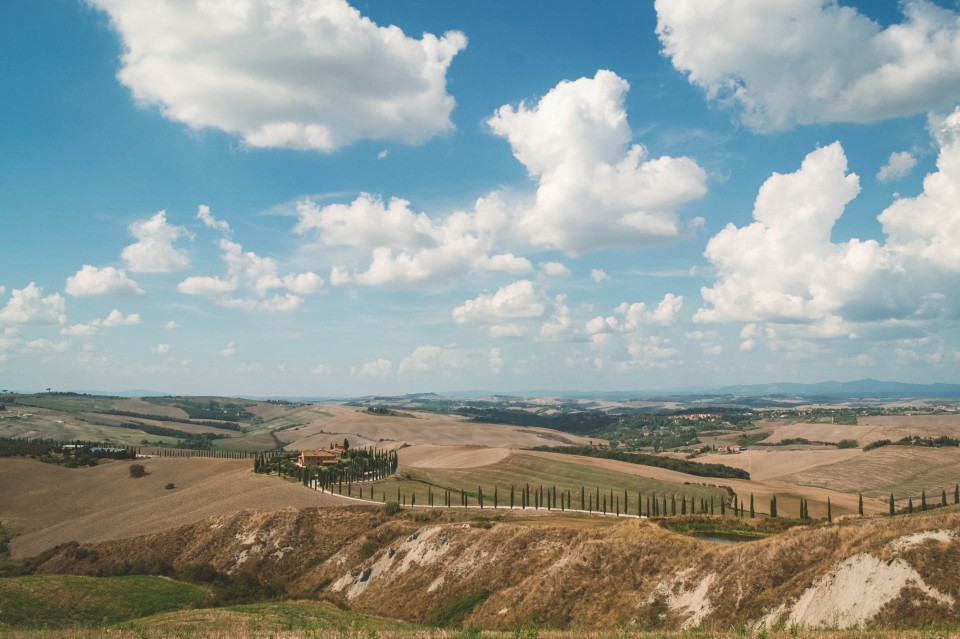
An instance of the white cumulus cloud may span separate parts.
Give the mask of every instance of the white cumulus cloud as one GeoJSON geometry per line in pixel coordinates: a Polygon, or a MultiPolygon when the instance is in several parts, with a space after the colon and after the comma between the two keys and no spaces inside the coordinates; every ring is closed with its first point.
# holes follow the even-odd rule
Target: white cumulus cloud
{"type": "Polygon", "coordinates": [[[128,314],[125,318],[119,310],[113,309],[103,321],[102,324],[106,327],[128,326],[139,325],[141,322],[141,316],[136,313],[128,314]]]}
{"type": "Polygon", "coordinates": [[[472,300],[468,300],[453,310],[452,315],[455,322],[459,324],[477,323],[489,325],[491,335],[495,337],[518,336],[526,332],[524,328],[517,320],[528,320],[541,318],[546,314],[551,301],[541,291],[537,290],[531,280],[520,280],[502,287],[492,294],[481,294],[472,300]]]}
{"type": "Polygon", "coordinates": [[[230,342],[217,352],[222,357],[231,357],[237,354],[237,349],[234,342],[230,342]]]}
{"type": "Polygon", "coordinates": [[[229,235],[231,231],[229,223],[224,220],[217,219],[211,212],[210,206],[205,205],[199,205],[196,217],[207,227],[217,231],[225,235],[229,235]]]}
{"type": "Polygon", "coordinates": [[[181,237],[188,236],[188,232],[184,227],[168,224],[165,211],[160,211],[149,219],[135,222],[128,227],[129,232],[138,241],[122,249],[121,256],[130,270],[134,272],[174,272],[190,266],[190,260],[185,251],[174,247],[174,242],[181,237]]]}
{"type": "Polygon", "coordinates": [[[879,170],[876,176],[880,182],[888,182],[897,180],[903,178],[913,169],[917,162],[916,159],[909,151],[891,153],[887,163],[879,170]]]}
{"type": "Polygon", "coordinates": [[[759,334],[784,348],[808,338],[856,337],[867,323],[912,322],[919,326],[936,318],[959,315],[960,265],[960,210],[955,206],[960,188],[960,108],[950,116],[934,123],[933,132],[940,147],[936,172],[926,176],[921,195],[897,200],[878,216],[886,237],[883,241],[854,239],[836,244],[831,239],[831,230],[849,202],[860,192],[858,176],[847,172],[846,158],[839,142],[813,151],[804,160],[799,170],[787,175],[774,174],[761,187],[754,209],[754,223],[741,228],[729,225],[709,241],[705,254],[718,270],[718,282],[701,290],[707,304],[696,313],[695,320],[703,322],[749,321],[750,332],[742,334],[741,350],[752,350],[759,334]],[[759,332],[753,322],[769,322],[765,334],[759,332]]]}
{"type": "Polygon", "coordinates": [[[598,71],[594,77],[561,82],[533,105],[501,106],[487,122],[494,133],[509,140],[514,154],[537,182],[535,201],[520,214],[515,229],[524,240],[536,246],[560,249],[572,255],[602,248],[642,246],[677,238],[683,230],[676,207],[705,195],[707,173],[690,158],[650,157],[642,144],[630,145],[631,133],[623,103],[629,84],[611,71],[598,71]]]}
{"type": "Polygon", "coordinates": [[[449,117],[455,102],[446,91],[446,72],[454,56],[466,46],[466,36],[454,30],[439,37],[426,32],[418,39],[407,37],[397,26],[380,27],[343,0],[256,0],[181,2],[177,0],[130,2],[123,0],[87,0],[107,13],[124,46],[118,78],[141,104],[158,106],[163,116],[195,128],[212,127],[240,136],[247,146],[289,148],[329,152],[360,139],[396,139],[415,144],[453,128],[449,117]]]}
{"type": "Polygon", "coordinates": [[[10,298],[7,303],[0,311],[0,323],[11,324],[62,324],[66,321],[65,310],[65,300],[57,293],[53,293],[47,296],[43,296],[43,290],[32,282],[22,289],[13,289],[10,298]]]}
{"type": "Polygon", "coordinates": [[[302,235],[313,234],[322,245],[354,248],[365,257],[366,267],[352,270],[343,265],[334,266],[330,280],[336,285],[351,283],[373,286],[395,284],[413,284],[445,281],[475,270],[504,272],[516,274],[530,272],[533,268],[528,259],[508,253],[493,254],[497,223],[487,211],[487,206],[482,199],[473,213],[456,212],[445,217],[432,218],[425,213],[411,211],[409,201],[394,197],[385,204],[382,199],[369,194],[362,194],[350,203],[319,206],[309,201],[300,202],[297,208],[299,220],[293,231],[302,235]]]}
{"type": "Polygon", "coordinates": [[[814,122],[869,122],[954,106],[960,93],[960,16],[954,11],[936,6],[927,0],[902,0],[903,21],[884,27],[851,7],[841,6],[834,0],[793,0],[785,3],[765,0],[656,0],[657,29],[664,51],[676,69],[686,74],[690,82],[704,89],[708,98],[736,109],[743,122],[754,129],[766,132],[814,122]]]}
{"type": "Polygon", "coordinates": [[[294,311],[304,302],[300,295],[310,295],[322,292],[325,287],[324,279],[312,272],[281,274],[280,267],[275,259],[258,255],[250,251],[244,251],[240,244],[224,238],[218,242],[227,268],[226,277],[214,276],[193,276],[186,278],[178,284],[177,289],[180,293],[210,298],[221,306],[253,312],[271,313],[294,311]],[[253,294],[253,297],[230,297],[241,288],[253,294]],[[270,295],[277,288],[288,292],[270,295]]]}
{"type": "Polygon", "coordinates": [[[111,267],[100,268],[89,265],[83,265],[81,269],[74,275],[67,278],[65,292],[74,297],[109,295],[123,296],[134,295],[142,295],[145,291],[133,280],[128,278],[124,270],[111,267]]]}
{"type": "Polygon", "coordinates": [[[364,363],[360,369],[358,375],[361,377],[385,377],[389,375],[392,369],[392,362],[383,358],[381,358],[364,363]]]}

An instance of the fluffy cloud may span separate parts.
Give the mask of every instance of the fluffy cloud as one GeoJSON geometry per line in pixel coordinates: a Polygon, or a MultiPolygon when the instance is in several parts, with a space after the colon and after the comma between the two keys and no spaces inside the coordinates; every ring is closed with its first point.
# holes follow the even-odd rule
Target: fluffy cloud
{"type": "Polygon", "coordinates": [[[361,377],[376,377],[380,378],[388,376],[392,369],[392,362],[382,358],[380,358],[375,360],[364,363],[360,369],[358,375],[361,377]]]}
{"type": "Polygon", "coordinates": [[[479,353],[451,346],[443,347],[431,345],[417,347],[411,355],[403,359],[398,368],[398,375],[410,374],[433,373],[448,376],[456,372],[468,369],[475,368],[483,356],[479,353]]]}
{"type": "Polygon", "coordinates": [[[44,339],[34,339],[26,343],[21,350],[22,353],[35,354],[53,354],[66,352],[73,343],[69,339],[58,342],[54,342],[44,339]]]}
{"type": "Polygon", "coordinates": [[[45,297],[42,289],[31,282],[23,289],[13,289],[9,301],[0,311],[0,323],[11,324],[63,324],[66,318],[65,313],[65,301],[57,292],[45,297]]]}
{"type": "Polygon", "coordinates": [[[181,270],[190,266],[190,261],[185,251],[172,246],[176,240],[189,234],[185,227],[170,225],[167,221],[165,211],[160,211],[149,219],[132,223],[128,229],[137,242],[124,248],[120,255],[132,272],[171,272],[181,270]]]}
{"type": "Polygon", "coordinates": [[[876,176],[880,182],[888,182],[897,180],[906,176],[913,168],[916,164],[916,159],[909,151],[891,153],[887,163],[879,170],[876,176]]]}
{"type": "MultiPolygon", "coordinates": [[[[223,260],[227,267],[227,277],[211,276],[191,276],[178,283],[177,290],[184,294],[206,297],[214,300],[221,306],[253,312],[288,312],[299,308],[303,301],[300,295],[315,294],[324,291],[324,280],[313,272],[281,274],[277,260],[260,256],[253,252],[244,251],[241,245],[224,238],[219,243],[223,260]],[[242,287],[255,297],[237,298],[229,296],[242,287]],[[269,293],[277,288],[289,291],[268,297],[269,293]]],[[[217,222],[207,211],[208,217],[216,226],[217,222]]]]}
{"type": "MultiPolygon", "coordinates": [[[[644,146],[630,145],[631,135],[623,103],[628,84],[610,71],[598,71],[595,77],[560,83],[532,107],[503,105],[487,122],[494,132],[508,140],[517,159],[525,165],[538,186],[534,197],[495,192],[478,199],[471,211],[456,211],[440,218],[411,210],[409,202],[396,197],[388,201],[363,193],[352,202],[321,205],[308,201],[299,202],[296,234],[314,236],[321,247],[345,247],[350,255],[362,254],[362,266],[341,262],[332,266],[330,279],[333,284],[388,285],[444,282],[477,271],[497,271],[521,276],[535,271],[529,259],[515,253],[523,249],[558,248],[572,255],[605,247],[636,247],[677,238],[686,226],[677,215],[677,207],[706,193],[706,174],[691,158],[648,158],[644,146]]],[[[547,276],[565,275],[563,264],[552,262],[542,266],[547,276]]]]}
{"type": "Polygon", "coordinates": [[[143,291],[136,282],[128,278],[124,270],[111,267],[98,268],[90,265],[85,265],[74,275],[67,278],[65,292],[74,297],[88,296],[111,295],[123,296],[132,295],[142,295],[143,291]]]}
{"type": "Polygon", "coordinates": [[[153,354],[163,355],[169,353],[171,348],[170,344],[161,343],[154,346],[150,349],[153,354]]]}
{"type": "Polygon", "coordinates": [[[196,217],[207,227],[226,235],[230,234],[231,230],[229,224],[224,220],[220,220],[214,217],[208,205],[199,205],[196,217]]]}
{"type": "Polygon", "coordinates": [[[218,351],[218,354],[222,357],[231,357],[237,354],[237,349],[234,342],[229,342],[226,346],[218,351]]]}
{"type": "Polygon", "coordinates": [[[299,220],[293,231],[301,235],[314,234],[322,245],[348,247],[370,254],[369,264],[365,270],[351,271],[343,266],[335,266],[330,281],[338,286],[353,282],[363,285],[411,284],[446,280],[473,270],[497,271],[518,274],[532,271],[533,267],[527,259],[507,253],[492,255],[495,226],[482,200],[474,213],[456,212],[444,218],[434,219],[425,214],[411,211],[407,200],[393,198],[387,203],[369,194],[362,194],[350,204],[333,204],[322,207],[308,201],[300,202],[297,208],[299,220]]]}
{"type": "Polygon", "coordinates": [[[608,274],[602,269],[598,269],[594,268],[596,269],[591,269],[590,275],[592,280],[596,283],[600,283],[606,281],[610,279],[608,274]]]}
{"type": "Polygon", "coordinates": [[[755,130],[776,130],[813,122],[869,122],[952,106],[960,92],[960,20],[957,13],[923,0],[904,0],[901,5],[905,20],[885,28],[850,7],[839,6],[835,0],[796,0],[789,2],[769,2],[765,0],[656,0],[657,30],[664,52],[692,83],[704,89],[709,99],[737,109],[743,122],[755,130]]]}
{"type": "Polygon", "coordinates": [[[536,246],[560,249],[572,255],[601,248],[642,246],[675,238],[683,231],[676,210],[680,204],[702,197],[706,191],[706,173],[691,158],[649,158],[643,145],[630,145],[631,135],[623,103],[629,84],[610,71],[598,71],[594,77],[559,83],[535,105],[503,106],[487,121],[493,132],[509,140],[514,154],[537,182],[535,201],[521,213],[515,225],[522,239],[536,246]]]}
{"type": "MultiPolygon", "coordinates": [[[[924,322],[960,314],[957,301],[960,266],[960,212],[956,205],[960,191],[960,109],[936,124],[933,131],[940,148],[936,172],[925,177],[923,194],[898,200],[878,216],[886,237],[885,242],[853,240],[843,243],[831,242],[831,230],[846,206],[859,192],[858,176],[847,173],[847,161],[839,142],[811,152],[797,172],[786,175],[773,174],[761,188],[754,207],[754,224],[740,228],[730,225],[709,241],[705,254],[717,268],[719,281],[701,291],[707,305],[696,313],[695,320],[705,322],[773,322],[780,337],[790,329],[789,339],[855,337],[865,323],[896,321],[924,322]]],[[[758,332],[755,327],[742,336],[741,350],[752,350],[758,332]]]]}
{"type": "Polygon", "coordinates": [[[569,277],[571,273],[570,269],[565,264],[558,262],[544,262],[539,265],[542,273],[549,277],[569,277]]]}
{"type": "Polygon", "coordinates": [[[425,32],[420,40],[407,37],[397,26],[380,27],[342,0],[263,0],[180,2],[173,0],[133,3],[122,0],[88,0],[92,5],[107,12],[125,47],[118,79],[131,90],[138,103],[158,106],[164,116],[194,128],[212,127],[240,136],[248,146],[306,149],[328,152],[360,139],[392,138],[415,144],[452,128],[449,117],[455,100],[446,93],[446,72],[454,56],[466,46],[466,36],[453,30],[440,37],[425,32]]]}
{"type": "Polygon", "coordinates": [[[665,327],[675,325],[683,304],[683,297],[668,293],[657,305],[653,310],[649,310],[644,302],[628,303],[624,302],[616,308],[616,312],[622,319],[612,315],[606,317],[598,316],[587,322],[585,327],[588,334],[594,334],[612,332],[627,333],[637,331],[643,326],[651,325],[665,327]]]}
{"type": "Polygon", "coordinates": [[[126,326],[138,325],[141,323],[141,319],[140,315],[135,313],[129,314],[125,317],[123,315],[119,310],[115,309],[103,320],[103,325],[107,327],[126,326]]]}
{"type": "Polygon", "coordinates": [[[537,290],[530,280],[520,280],[499,289],[493,294],[481,294],[472,300],[468,300],[453,310],[452,315],[455,322],[459,324],[477,323],[489,325],[491,335],[495,337],[516,336],[524,334],[526,330],[515,320],[525,320],[541,318],[547,313],[550,302],[542,292],[537,290]]]}
{"type": "Polygon", "coordinates": [[[932,123],[933,134],[940,148],[937,163],[937,172],[925,176],[923,193],[913,198],[902,198],[885,210],[878,218],[889,238],[888,244],[893,251],[909,260],[918,260],[950,274],[955,281],[960,268],[960,210],[956,204],[960,199],[960,107],[948,117],[932,123]]]}

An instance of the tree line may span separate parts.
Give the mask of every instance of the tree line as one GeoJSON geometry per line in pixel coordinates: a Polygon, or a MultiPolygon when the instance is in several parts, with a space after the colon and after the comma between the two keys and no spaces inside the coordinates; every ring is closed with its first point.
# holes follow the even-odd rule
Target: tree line
{"type": "Polygon", "coordinates": [[[559,447],[539,446],[530,450],[542,451],[609,459],[642,465],[663,468],[696,476],[721,478],[750,479],[750,475],[747,471],[722,464],[710,464],[654,455],[645,453],[629,452],[603,447],[581,446],[571,446],[559,447]]]}

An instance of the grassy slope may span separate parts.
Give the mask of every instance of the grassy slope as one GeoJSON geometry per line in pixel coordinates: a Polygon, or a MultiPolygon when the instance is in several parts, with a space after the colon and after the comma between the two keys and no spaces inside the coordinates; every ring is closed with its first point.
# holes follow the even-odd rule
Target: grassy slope
{"type": "MultiPolygon", "coordinates": [[[[520,504],[519,487],[529,482],[532,490],[541,485],[571,492],[574,508],[579,508],[581,487],[584,486],[588,494],[600,487],[601,498],[611,490],[622,500],[624,488],[628,491],[631,513],[635,514],[637,491],[643,493],[645,501],[647,495],[684,495],[698,499],[714,497],[718,509],[723,493],[720,489],[703,486],[683,485],[572,463],[515,453],[503,461],[487,466],[463,469],[422,469],[402,468],[396,476],[374,484],[375,495],[380,499],[385,492],[388,499],[395,499],[399,487],[402,495],[409,497],[416,491],[418,503],[425,504],[428,484],[437,494],[435,504],[442,503],[443,487],[458,491],[454,504],[459,504],[459,490],[464,489],[475,496],[479,485],[483,487],[485,502],[491,505],[495,485],[498,489],[498,500],[501,505],[508,504],[510,485],[518,487],[514,503],[520,504]]],[[[722,484],[724,480],[705,478],[704,482],[722,484]]],[[[476,503],[474,496],[469,503],[476,503]]],[[[369,491],[369,485],[363,489],[369,491]]]]}
{"type": "Polygon", "coordinates": [[[196,586],[154,576],[136,576],[100,578],[63,575],[35,575],[0,580],[0,628],[3,624],[22,627],[65,627],[110,624],[159,612],[180,609],[203,602],[205,591],[196,586]]]}

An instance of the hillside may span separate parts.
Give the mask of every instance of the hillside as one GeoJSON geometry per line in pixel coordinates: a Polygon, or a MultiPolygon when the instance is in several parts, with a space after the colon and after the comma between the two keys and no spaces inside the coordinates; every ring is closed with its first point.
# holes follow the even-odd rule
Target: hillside
{"type": "Polygon", "coordinates": [[[423,623],[444,606],[474,595],[466,623],[488,628],[518,627],[528,624],[597,629],[624,625],[638,629],[725,628],[756,624],[852,627],[869,621],[880,626],[915,627],[924,623],[955,621],[960,611],[960,513],[957,509],[895,518],[851,518],[835,524],[794,528],[769,539],[724,546],[674,533],[651,521],[510,516],[492,519],[455,511],[404,512],[391,518],[380,507],[347,507],[236,513],[133,539],[64,547],[40,567],[42,572],[82,574],[116,574],[130,569],[130,564],[184,566],[206,563],[225,573],[252,575],[264,583],[282,584],[291,596],[325,598],[358,612],[423,623]],[[491,592],[487,599],[476,596],[483,588],[491,592]]]}
{"type": "Polygon", "coordinates": [[[21,534],[10,543],[13,554],[20,557],[36,554],[52,546],[69,541],[92,542],[136,536],[194,522],[212,516],[248,509],[268,510],[286,506],[299,507],[344,503],[339,497],[306,490],[300,484],[252,474],[250,460],[156,458],[139,460],[148,474],[136,480],[129,475],[129,462],[107,460],[92,468],[69,469],[28,459],[0,458],[0,484],[3,488],[0,503],[0,521],[12,526],[21,534]],[[171,490],[164,487],[169,483],[175,484],[171,490]]]}

